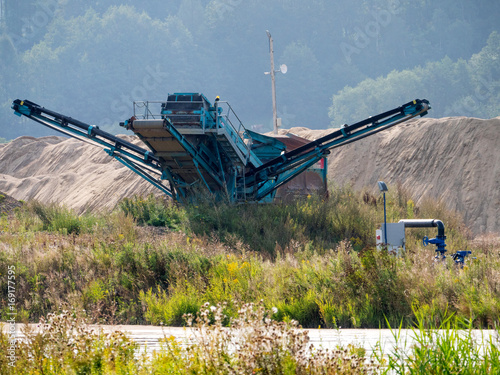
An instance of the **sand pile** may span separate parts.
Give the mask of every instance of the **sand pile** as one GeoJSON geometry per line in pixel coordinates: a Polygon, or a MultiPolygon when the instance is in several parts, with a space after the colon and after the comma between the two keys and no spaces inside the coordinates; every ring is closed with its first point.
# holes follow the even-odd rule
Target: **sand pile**
{"type": "MultiPolygon", "coordinates": [[[[158,193],[157,189],[104,152],[104,150],[78,140],[55,136],[38,138],[24,136],[18,138],[7,144],[0,145],[0,190],[16,199],[26,201],[35,199],[45,203],[56,202],[63,204],[80,212],[88,209],[93,210],[113,208],[122,198],[140,194],[158,193]]],[[[124,136],[128,140],[137,139],[136,137],[124,136]]]]}
{"type": "MultiPolygon", "coordinates": [[[[377,191],[376,182],[381,179],[388,183],[401,183],[413,193],[417,204],[425,196],[440,198],[447,202],[448,206],[463,213],[467,223],[476,234],[487,232],[500,232],[500,118],[487,120],[460,117],[439,119],[423,118],[412,121],[346,146],[333,150],[329,158],[329,178],[337,184],[352,183],[355,188],[373,187],[373,193],[377,191]]],[[[35,199],[45,202],[60,202],[81,212],[86,209],[113,208],[120,199],[137,194],[159,193],[156,189],[106,154],[103,150],[77,140],[58,137],[46,137],[37,139],[30,137],[21,137],[11,142],[0,146],[0,190],[17,199],[28,200],[35,199]]],[[[309,139],[315,139],[328,133],[332,130],[312,130],[305,128],[291,128],[290,132],[309,139]]]]}
{"type": "MultiPolygon", "coordinates": [[[[425,118],[413,120],[362,140],[333,150],[328,160],[329,179],[338,184],[351,183],[357,189],[372,187],[374,193],[378,191],[376,182],[380,180],[394,184],[398,182],[413,193],[417,204],[426,196],[443,199],[451,209],[455,209],[463,214],[466,222],[476,234],[488,232],[500,232],[500,117],[488,120],[460,117],[439,119],[425,118]]],[[[289,131],[305,138],[314,139],[327,134],[325,131],[316,131],[305,128],[293,128],[289,131]]]]}

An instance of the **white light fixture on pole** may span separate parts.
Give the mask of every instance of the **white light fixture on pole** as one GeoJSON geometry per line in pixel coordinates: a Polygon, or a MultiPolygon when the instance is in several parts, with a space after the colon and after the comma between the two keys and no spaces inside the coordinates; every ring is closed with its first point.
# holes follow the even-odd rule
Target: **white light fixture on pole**
{"type": "Polygon", "coordinates": [[[281,65],[279,70],[275,70],[274,65],[274,59],[273,40],[270,31],[266,30],[269,40],[269,44],[271,64],[271,72],[266,72],[263,74],[270,74],[272,82],[272,89],[273,111],[273,130],[274,134],[278,134],[278,124],[277,111],[276,96],[275,77],[275,73],[280,72],[284,75],[287,71],[287,66],[284,64],[281,65]]]}

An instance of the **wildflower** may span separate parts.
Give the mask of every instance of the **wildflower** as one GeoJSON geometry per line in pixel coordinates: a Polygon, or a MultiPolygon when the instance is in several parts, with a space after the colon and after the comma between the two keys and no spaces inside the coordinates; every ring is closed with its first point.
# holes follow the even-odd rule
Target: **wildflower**
{"type": "Polygon", "coordinates": [[[271,310],[273,313],[274,314],[276,314],[278,311],[277,307],[272,307],[271,310]]]}

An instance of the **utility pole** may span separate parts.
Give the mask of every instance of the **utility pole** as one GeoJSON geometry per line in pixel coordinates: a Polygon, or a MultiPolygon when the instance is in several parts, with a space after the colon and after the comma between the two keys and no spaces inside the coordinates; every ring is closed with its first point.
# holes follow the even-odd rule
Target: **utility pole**
{"type": "Polygon", "coordinates": [[[273,44],[273,40],[271,35],[269,31],[266,31],[267,34],[269,39],[270,56],[271,62],[271,71],[270,71],[272,83],[272,90],[273,112],[273,133],[276,134],[278,133],[277,114],[276,96],[275,79],[274,56],[273,44]]]}
{"type": "Polygon", "coordinates": [[[275,70],[274,59],[273,40],[270,33],[267,29],[266,32],[269,39],[270,58],[271,62],[271,72],[265,72],[265,74],[270,74],[272,82],[272,90],[273,112],[273,133],[276,134],[278,133],[278,126],[279,128],[277,113],[276,95],[275,78],[275,73],[280,72],[284,74],[287,72],[287,66],[284,64],[281,65],[279,70],[275,70]]]}

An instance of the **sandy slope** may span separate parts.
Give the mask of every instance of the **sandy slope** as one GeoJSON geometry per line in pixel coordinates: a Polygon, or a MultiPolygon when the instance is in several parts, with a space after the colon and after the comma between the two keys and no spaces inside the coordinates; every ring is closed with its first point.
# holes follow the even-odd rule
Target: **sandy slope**
{"type": "Polygon", "coordinates": [[[17,199],[28,200],[34,199],[44,202],[59,202],[75,209],[80,212],[86,209],[113,208],[119,200],[125,197],[129,197],[137,193],[146,194],[158,191],[154,187],[113,159],[101,149],[74,139],[53,136],[49,137],[36,138],[24,136],[4,145],[0,145],[0,190],[17,199]]]}
{"type": "MultiPolygon", "coordinates": [[[[466,222],[476,234],[487,232],[500,232],[500,117],[488,120],[461,117],[436,119],[426,118],[415,120],[357,142],[332,151],[329,160],[329,179],[338,184],[352,183],[355,188],[372,187],[374,192],[378,191],[376,183],[379,179],[389,183],[400,182],[413,193],[418,203],[425,195],[445,200],[450,207],[463,213],[466,222]]],[[[298,135],[312,139],[325,135],[325,131],[313,131],[302,128],[294,128],[289,131],[298,135]]]]}
{"type": "MultiPolygon", "coordinates": [[[[460,117],[438,119],[424,118],[412,121],[344,147],[334,150],[329,158],[329,178],[339,185],[350,182],[357,188],[370,187],[376,192],[376,181],[381,180],[391,183],[400,182],[414,193],[417,202],[426,195],[444,199],[450,207],[462,211],[467,222],[476,234],[486,232],[500,232],[500,118],[488,120],[460,117]]],[[[45,137],[37,139],[30,137],[21,137],[0,147],[0,190],[18,199],[26,200],[37,199],[44,202],[57,201],[79,210],[113,207],[121,198],[138,193],[156,193],[156,189],[131,172],[100,149],[76,140],[57,137],[45,137]]],[[[328,130],[316,131],[305,128],[292,128],[289,132],[311,139],[317,138],[329,132],[328,130]]]]}

